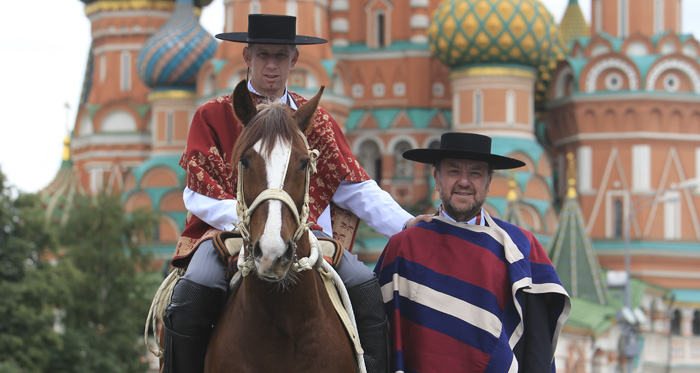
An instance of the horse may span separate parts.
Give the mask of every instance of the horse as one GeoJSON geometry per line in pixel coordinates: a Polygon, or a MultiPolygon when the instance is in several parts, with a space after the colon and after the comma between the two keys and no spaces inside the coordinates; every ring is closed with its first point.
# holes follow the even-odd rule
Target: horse
{"type": "Polygon", "coordinates": [[[237,192],[239,223],[238,228],[243,237],[244,244],[238,259],[239,271],[243,276],[237,289],[229,298],[210,338],[205,363],[205,372],[272,372],[289,371],[312,372],[326,371],[341,372],[356,372],[356,361],[351,342],[326,290],[320,275],[313,270],[297,271],[305,266],[300,258],[306,259],[312,256],[314,239],[307,223],[310,175],[315,169],[315,162],[318,152],[309,150],[304,133],[312,122],[323,91],[323,86],[316,95],[294,113],[286,104],[270,103],[256,107],[248,91],[246,81],[241,81],[233,92],[233,110],[244,128],[233,149],[232,164],[238,171],[237,192]]]}

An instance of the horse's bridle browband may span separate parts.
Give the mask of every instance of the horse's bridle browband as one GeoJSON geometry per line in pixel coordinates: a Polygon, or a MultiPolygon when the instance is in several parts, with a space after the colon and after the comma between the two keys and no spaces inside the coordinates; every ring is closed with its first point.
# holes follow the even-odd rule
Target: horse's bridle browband
{"type": "MultiPolygon", "coordinates": [[[[255,209],[265,201],[272,199],[279,200],[287,206],[294,217],[297,226],[293,238],[296,264],[294,268],[298,271],[310,269],[310,265],[317,261],[318,251],[313,249],[309,258],[296,259],[296,243],[302,235],[313,223],[308,223],[309,209],[309,191],[310,175],[317,171],[316,167],[319,151],[310,149],[305,135],[298,128],[297,131],[303,140],[309,156],[309,165],[306,170],[304,190],[305,194],[301,214],[297,209],[293,199],[283,188],[291,156],[291,148],[288,155],[280,188],[271,188],[263,190],[254,200],[249,207],[245,204],[242,179],[242,164],[239,160],[238,166],[237,185],[237,212],[239,221],[236,226],[244,241],[244,245],[247,249],[251,243],[250,230],[250,219],[255,209]],[[303,265],[298,264],[303,261],[303,265]]],[[[252,259],[246,258],[241,254],[238,259],[238,266],[242,276],[246,276],[254,264],[252,259]]]]}

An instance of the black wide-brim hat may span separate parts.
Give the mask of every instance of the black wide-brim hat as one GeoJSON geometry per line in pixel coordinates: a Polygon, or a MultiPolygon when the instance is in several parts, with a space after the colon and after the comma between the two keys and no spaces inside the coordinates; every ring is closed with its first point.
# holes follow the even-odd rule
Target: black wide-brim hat
{"type": "Polygon", "coordinates": [[[402,154],[405,159],[422,163],[435,164],[439,161],[446,158],[457,159],[465,159],[477,161],[487,162],[492,169],[511,169],[525,166],[525,163],[516,159],[498,155],[491,153],[491,147],[492,139],[488,136],[472,133],[449,132],[441,135],[440,148],[432,149],[418,149],[408,150],[402,154]]]}
{"type": "Polygon", "coordinates": [[[248,32],[234,32],[222,33],[215,35],[216,38],[227,41],[246,43],[271,44],[305,45],[306,44],[322,44],[327,42],[327,40],[315,37],[300,35],[296,35],[296,17],[284,15],[260,14],[248,14],[248,32]]]}

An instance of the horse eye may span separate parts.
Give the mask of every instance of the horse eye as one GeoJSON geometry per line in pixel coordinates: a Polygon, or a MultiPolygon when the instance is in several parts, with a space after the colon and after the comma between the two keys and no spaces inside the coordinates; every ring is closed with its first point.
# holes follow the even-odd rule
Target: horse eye
{"type": "Polygon", "coordinates": [[[240,159],[240,163],[243,169],[245,169],[249,168],[249,162],[248,158],[244,157],[240,159]]]}
{"type": "Polygon", "coordinates": [[[301,161],[301,170],[306,170],[309,166],[309,159],[304,159],[306,160],[301,161]]]}

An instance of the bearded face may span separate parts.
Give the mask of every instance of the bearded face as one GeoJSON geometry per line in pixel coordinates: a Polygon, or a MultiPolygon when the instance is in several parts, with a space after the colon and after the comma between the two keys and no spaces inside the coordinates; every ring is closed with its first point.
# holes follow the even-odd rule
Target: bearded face
{"type": "Polygon", "coordinates": [[[435,166],[434,175],[437,189],[439,193],[443,208],[448,215],[457,221],[468,221],[477,215],[485,202],[489,189],[491,178],[488,163],[479,161],[460,159],[443,159],[435,166]]]}

